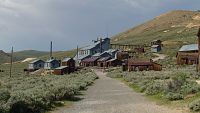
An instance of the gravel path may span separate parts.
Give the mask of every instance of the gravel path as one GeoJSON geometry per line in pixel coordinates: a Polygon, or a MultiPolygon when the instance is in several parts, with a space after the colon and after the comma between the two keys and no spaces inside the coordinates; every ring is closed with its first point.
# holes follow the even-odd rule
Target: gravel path
{"type": "Polygon", "coordinates": [[[136,93],[130,88],[124,84],[117,80],[106,77],[105,74],[100,71],[96,71],[97,75],[101,78],[96,81],[94,85],[90,87],[87,91],[83,92],[85,94],[80,97],[85,99],[75,102],[73,106],[70,108],[62,108],[57,111],[53,112],[54,113],[183,113],[179,110],[174,110],[161,106],[156,105],[154,102],[150,102],[141,95],[142,94],[136,93]]]}

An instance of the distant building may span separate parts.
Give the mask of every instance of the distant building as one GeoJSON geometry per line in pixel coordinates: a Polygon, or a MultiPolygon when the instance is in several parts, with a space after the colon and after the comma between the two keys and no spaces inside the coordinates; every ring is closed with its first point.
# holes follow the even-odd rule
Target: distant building
{"type": "Polygon", "coordinates": [[[152,46],[151,47],[151,52],[157,53],[155,52],[160,52],[162,48],[160,45],[154,45],[152,46]]]}
{"type": "Polygon", "coordinates": [[[28,69],[31,70],[37,70],[43,68],[44,68],[44,66],[45,62],[42,60],[38,60],[40,59],[36,60],[35,60],[29,63],[28,69]]]}
{"type": "Polygon", "coordinates": [[[76,63],[74,59],[72,58],[64,58],[61,63],[61,66],[68,66],[69,67],[69,71],[72,72],[76,71],[75,70],[75,63],[76,63]]]}
{"type": "Polygon", "coordinates": [[[183,64],[189,65],[198,64],[198,44],[189,44],[191,45],[186,45],[182,46],[178,52],[177,53],[177,57],[176,55],[177,59],[177,64],[180,65],[185,65],[183,64]]]}
{"type": "Polygon", "coordinates": [[[51,59],[51,60],[46,61],[44,67],[44,69],[50,69],[48,70],[54,69],[60,67],[60,62],[59,61],[55,59],[51,59]]]}
{"type": "Polygon", "coordinates": [[[97,59],[97,63],[98,67],[108,67],[108,64],[106,62],[111,59],[113,58],[110,57],[104,57],[100,58],[98,61],[97,59]]]}
{"type": "Polygon", "coordinates": [[[69,68],[68,66],[60,66],[62,67],[55,68],[53,72],[53,74],[57,75],[61,75],[68,74],[70,73],[69,68]]]}
{"type": "Polygon", "coordinates": [[[151,43],[151,52],[156,52],[154,53],[159,52],[162,50],[162,45],[163,47],[162,42],[161,40],[153,40],[151,43]]]}
{"type": "Polygon", "coordinates": [[[101,53],[107,50],[109,50],[110,46],[110,39],[108,38],[104,38],[106,39],[101,39],[96,41],[92,41],[94,42],[89,46],[82,48],[74,58],[76,61],[77,59],[79,63],[83,60],[92,56],[97,53],[101,53]],[[78,60],[77,58],[78,55],[78,60]]]}

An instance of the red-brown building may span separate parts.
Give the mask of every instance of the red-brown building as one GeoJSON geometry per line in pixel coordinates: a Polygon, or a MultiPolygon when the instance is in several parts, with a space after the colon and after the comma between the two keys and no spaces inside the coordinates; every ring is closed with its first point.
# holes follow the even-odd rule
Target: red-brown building
{"type": "Polygon", "coordinates": [[[105,62],[111,59],[111,57],[103,57],[101,58],[97,61],[97,65],[100,67],[108,67],[107,63],[105,62]]]}
{"type": "Polygon", "coordinates": [[[98,57],[92,57],[85,59],[82,61],[81,61],[80,65],[84,67],[91,67],[89,66],[93,67],[91,66],[97,66],[97,60],[100,58],[98,57]]]}
{"type": "Polygon", "coordinates": [[[115,59],[111,59],[106,62],[108,67],[112,67],[121,66],[122,65],[122,61],[114,58],[115,59]]]}
{"type": "Polygon", "coordinates": [[[62,67],[57,67],[59,68],[54,69],[53,74],[57,75],[61,75],[68,74],[70,73],[69,68],[68,66],[60,66],[62,67]]]}
{"type": "Polygon", "coordinates": [[[177,52],[177,57],[176,55],[177,59],[177,64],[180,65],[189,65],[198,64],[198,44],[189,44],[191,45],[186,45],[182,46],[180,50],[177,52]]]}
{"type": "Polygon", "coordinates": [[[75,60],[72,58],[64,58],[61,63],[61,66],[68,66],[69,67],[69,71],[72,72],[76,71],[75,70],[75,60]]]}
{"type": "Polygon", "coordinates": [[[151,60],[147,61],[148,60],[140,60],[136,59],[138,60],[129,59],[128,62],[128,70],[131,71],[145,71],[145,70],[147,71],[152,70],[157,71],[161,71],[162,69],[162,65],[156,63],[151,60]]]}

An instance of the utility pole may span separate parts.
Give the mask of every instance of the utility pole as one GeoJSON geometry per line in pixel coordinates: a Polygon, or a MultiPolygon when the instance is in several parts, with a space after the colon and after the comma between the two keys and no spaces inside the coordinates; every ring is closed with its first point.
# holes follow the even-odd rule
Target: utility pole
{"type": "Polygon", "coordinates": [[[200,27],[197,35],[198,37],[198,63],[197,66],[198,64],[197,69],[198,73],[200,70],[200,27]]]}
{"type": "Polygon", "coordinates": [[[77,44],[77,62],[76,60],[77,64],[77,67],[79,63],[78,61],[79,55],[78,52],[79,54],[79,48],[77,44]]]}
{"type": "Polygon", "coordinates": [[[52,48],[53,44],[51,40],[50,47],[50,59],[52,59],[52,48]]]}
{"type": "Polygon", "coordinates": [[[102,48],[103,50],[102,45],[102,38],[100,38],[100,53],[104,52],[103,51],[102,48]]]}
{"type": "Polygon", "coordinates": [[[11,52],[10,67],[10,79],[12,76],[12,70],[13,58],[13,46],[11,52]]]}

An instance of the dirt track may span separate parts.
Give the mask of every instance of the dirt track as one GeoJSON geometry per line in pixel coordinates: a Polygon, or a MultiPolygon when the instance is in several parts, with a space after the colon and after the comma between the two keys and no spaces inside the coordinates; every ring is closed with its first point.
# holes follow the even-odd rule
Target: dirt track
{"type": "Polygon", "coordinates": [[[70,108],[62,108],[59,110],[52,113],[183,113],[179,110],[172,110],[172,109],[157,105],[153,102],[148,101],[145,97],[140,94],[134,92],[134,91],[124,84],[117,80],[112,79],[105,76],[105,74],[100,71],[96,71],[96,72],[100,78],[100,79],[96,81],[94,85],[90,87],[87,91],[85,91],[83,96],[79,97],[84,99],[83,100],[75,102],[73,106],[70,108]]]}

